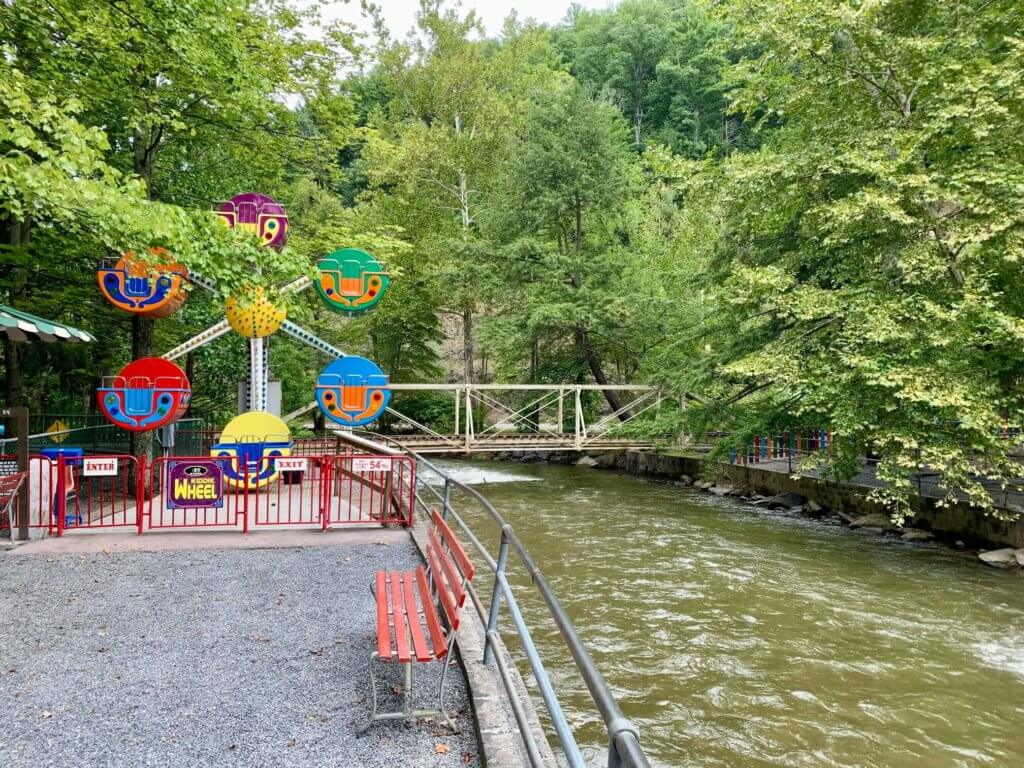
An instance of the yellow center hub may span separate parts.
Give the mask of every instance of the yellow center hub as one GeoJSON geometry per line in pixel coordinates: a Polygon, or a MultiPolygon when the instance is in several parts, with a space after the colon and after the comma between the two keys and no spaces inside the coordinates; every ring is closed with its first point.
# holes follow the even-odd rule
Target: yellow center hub
{"type": "Polygon", "coordinates": [[[225,306],[225,315],[232,329],[245,338],[259,338],[269,336],[278,330],[287,317],[286,309],[282,306],[277,306],[266,297],[262,288],[257,288],[252,292],[251,299],[241,300],[233,296],[227,299],[225,306]]]}

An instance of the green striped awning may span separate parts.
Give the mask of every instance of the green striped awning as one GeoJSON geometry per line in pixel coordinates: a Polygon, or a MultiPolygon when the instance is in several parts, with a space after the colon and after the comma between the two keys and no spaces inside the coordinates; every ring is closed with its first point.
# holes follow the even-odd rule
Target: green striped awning
{"type": "Polygon", "coordinates": [[[5,305],[0,305],[0,337],[18,341],[67,342],[71,343],[96,341],[91,334],[73,327],[45,319],[17,310],[5,305]]]}

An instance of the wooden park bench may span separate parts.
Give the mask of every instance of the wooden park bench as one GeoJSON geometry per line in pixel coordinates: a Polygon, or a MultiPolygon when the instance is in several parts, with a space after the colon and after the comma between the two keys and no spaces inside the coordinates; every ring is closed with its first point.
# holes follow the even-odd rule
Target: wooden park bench
{"type": "Polygon", "coordinates": [[[414,571],[376,571],[374,584],[377,618],[377,649],[370,655],[369,670],[372,698],[372,713],[369,721],[357,731],[358,736],[364,734],[375,721],[441,716],[455,733],[459,730],[444,708],[445,682],[460,624],[460,614],[467,597],[467,586],[475,574],[475,569],[464,548],[440,513],[434,509],[429,523],[427,553],[427,567],[421,566],[414,571]],[[377,688],[375,677],[375,663],[397,662],[405,666],[404,706],[401,711],[378,713],[377,688]],[[432,661],[443,662],[436,709],[418,710],[412,707],[413,664],[432,661]]]}

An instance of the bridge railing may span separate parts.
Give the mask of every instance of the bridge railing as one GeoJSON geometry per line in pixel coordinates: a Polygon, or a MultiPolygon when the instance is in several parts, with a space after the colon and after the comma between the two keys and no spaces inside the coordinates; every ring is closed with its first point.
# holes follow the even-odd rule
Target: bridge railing
{"type": "MultiPolygon", "coordinates": [[[[515,631],[539,690],[567,764],[572,768],[588,768],[551,681],[548,672],[508,578],[509,560],[513,553],[540,595],[606,726],[608,737],[607,765],[611,768],[649,768],[650,764],[641,746],[637,727],[627,719],[561,603],[538,566],[513,528],[485,497],[473,488],[457,480],[421,455],[404,448],[404,452],[414,457],[417,463],[415,507],[425,513],[440,506],[447,521],[454,520],[475,548],[494,578],[490,601],[486,607],[475,589],[469,584],[469,593],[477,614],[486,627],[484,664],[495,664],[504,687],[531,764],[535,768],[541,768],[544,762],[503,653],[494,650],[503,643],[499,617],[503,604],[513,621],[515,631]],[[471,498],[501,530],[496,556],[491,552],[452,504],[452,491],[457,488],[471,498]],[[425,480],[421,468],[428,469],[444,482],[441,490],[425,480]],[[426,493],[434,498],[430,501],[423,499],[426,493]]],[[[394,442],[385,436],[369,433],[368,437],[394,442]]]]}

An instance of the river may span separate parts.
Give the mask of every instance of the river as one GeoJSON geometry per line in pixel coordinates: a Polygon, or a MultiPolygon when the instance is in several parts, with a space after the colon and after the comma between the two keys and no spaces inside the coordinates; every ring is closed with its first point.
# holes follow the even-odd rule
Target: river
{"type": "MultiPolygon", "coordinates": [[[[444,462],[454,475],[480,489],[516,528],[564,604],[628,716],[640,725],[643,743],[654,765],[736,768],[767,766],[926,768],[1024,766],[1024,577],[986,567],[972,558],[935,545],[911,545],[800,516],[767,511],[733,500],[585,467],[444,462]]],[[[591,765],[604,765],[604,730],[583,684],[537,599],[524,599],[538,641],[550,660],[552,677],[591,765]]],[[[481,515],[468,515],[495,542],[481,515]]]]}

